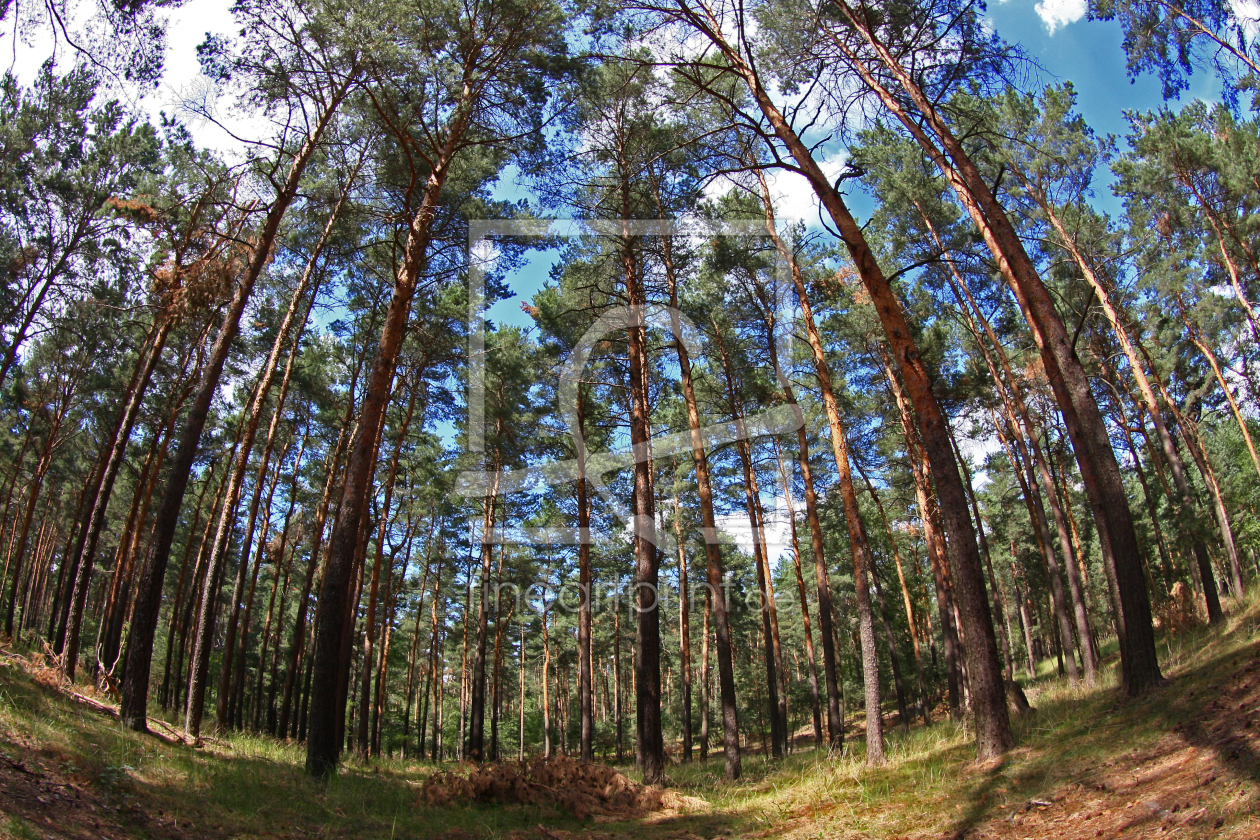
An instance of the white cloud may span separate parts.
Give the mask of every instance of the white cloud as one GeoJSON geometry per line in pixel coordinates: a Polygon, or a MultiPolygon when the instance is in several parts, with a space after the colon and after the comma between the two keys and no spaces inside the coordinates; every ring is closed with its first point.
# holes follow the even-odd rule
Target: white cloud
{"type": "MultiPolygon", "coordinates": [[[[768,176],[771,193],[774,198],[776,214],[784,218],[802,219],[809,225],[817,225],[819,201],[816,193],[806,178],[798,173],[779,169],[768,176]]],[[[842,153],[829,158],[817,157],[817,161],[826,176],[833,180],[840,175],[843,170],[848,156],[842,153]]]]}
{"type": "MultiPolygon", "coordinates": [[[[241,29],[231,13],[232,0],[190,0],[176,8],[165,11],[167,42],[163,77],[156,90],[140,89],[123,82],[120,89],[109,89],[105,95],[122,98],[156,123],[160,112],[176,115],[185,122],[198,144],[234,157],[248,148],[244,141],[266,139],[275,133],[275,126],[266,119],[238,108],[234,99],[218,96],[218,91],[200,72],[196,49],[209,33],[233,36],[241,29]],[[207,108],[222,125],[198,116],[188,109],[193,104],[207,108]]],[[[10,57],[7,66],[24,85],[31,85],[46,58],[56,56],[58,72],[65,72],[78,57],[62,39],[53,39],[50,26],[42,24],[7,44],[0,40],[10,57]]],[[[70,30],[79,34],[92,24],[85,12],[71,17],[70,30]]]]}
{"type": "MultiPolygon", "coordinates": [[[[765,172],[779,226],[801,220],[807,227],[818,228],[820,204],[816,193],[803,175],[787,170],[770,169],[765,172]]],[[[712,201],[725,195],[738,185],[730,176],[722,175],[711,180],[705,187],[704,196],[712,201]]],[[[841,174],[847,161],[847,155],[841,152],[829,157],[817,156],[816,160],[826,176],[833,180],[841,174]]],[[[756,190],[755,181],[749,176],[744,178],[756,190]]]]}
{"type": "Polygon", "coordinates": [[[1230,7],[1236,22],[1241,28],[1248,39],[1254,39],[1260,31],[1260,3],[1255,0],[1229,0],[1230,7]]]}
{"type": "Polygon", "coordinates": [[[1084,17],[1087,11],[1087,0],[1041,0],[1035,5],[1035,10],[1051,35],[1061,27],[1079,20],[1084,17]]]}
{"type": "MultiPolygon", "coordinates": [[[[788,554],[791,545],[790,524],[787,519],[786,500],[781,496],[777,496],[765,510],[765,533],[767,553],[771,560],[772,567],[776,565],[778,559],[788,554]]],[[[739,548],[751,556],[754,550],[752,525],[746,512],[733,512],[728,514],[719,515],[715,518],[718,529],[733,539],[739,548]]]]}

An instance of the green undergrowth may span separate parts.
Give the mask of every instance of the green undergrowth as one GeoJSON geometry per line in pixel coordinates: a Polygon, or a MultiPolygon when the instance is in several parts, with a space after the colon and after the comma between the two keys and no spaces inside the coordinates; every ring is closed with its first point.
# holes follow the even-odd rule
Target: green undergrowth
{"type": "MultiPolygon", "coordinates": [[[[0,757],[14,763],[30,757],[90,789],[106,804],[130,804],[161,815],[190,836],[497,838],[545,825],[548,830],[639,837],[778,835],[832,837],[850,834],[870,837],[949,836],[1071,783],[1100,766],[1119,763],[1172,730],[1225,680],[1260,639],[1260,592],[1253,590],[1246,604],[1235,605],[1224,627],[1192,630],[1160,641],[1160,660],[1169,685],[1142,698],[1122,702],[1115,689],[1117,661],[1111,642],[1096,688],[1073,687],[1055,675],[1053,663],[1044,663],[1040,677],[1025,686],[1037,714],[1014,722],[1018,746],[1001,764],[977,765],[966,728],[946,721],[886,733],[888,764],[866,768],[863,740],[850,737],[843,752],[798,751],[777,762],[745,754],[741,780],[724,782],[720,749],[706,761],[669,766],[670,785],[713,804],[711,812],[610,824],[582,823],[564,813],[539,807],[478,805],[431,808],[420,803],[419,788],[434,766],[388,758],[367,764],[352,760],[327,784],[305,776],[301,747],[247,734],[200,749],[126,731],[113,719],[39,683],[11,659],[0,664],[0,757]]],[[[26,828],[0,819],[0,836],[21,837],[26,828]]],[[[1260,780],[1260,767],[1240,770],[1253,783],[1260,780]]],[[[860,724],[851,716],[851,733],[860,724]]]]}

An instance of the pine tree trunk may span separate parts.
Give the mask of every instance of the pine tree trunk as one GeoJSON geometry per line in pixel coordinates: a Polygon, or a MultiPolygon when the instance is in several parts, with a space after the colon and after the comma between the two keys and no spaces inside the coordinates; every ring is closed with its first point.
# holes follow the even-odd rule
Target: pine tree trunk
{"type": "MultiPolygon", "coordinates": [[[[984,177],[922,89],[849,6],[841,6],[845,16],[895,78],[941,143],[939,150],[923,129],[861,61],[851,54],[849,63],[914,137],[947,179],[995,258],[999,270],[1017,298],[1028,322],[1075,449],[1081,475],[1098,527],[1108,580],[1118,611],[1116,617],[1121,653],[1122,688],[1130,695],[1141,694],[1162,682],[1156,654],[1150,607],[1136,535],[1126,493],[1104,419],[1090,387],[1089,380],[1051,297],[1004,209],[998,203],[984,177]]],[[[970,601],[970,582],[963,586],[964,600],[970,601]]],[[[987,685],[990,676],[985,672],[981,681],[987,685]]],[[[971,677],[981,676],[970,667],[971,677]]]]}
{"type": "Polygon", "coordinates": [[[373,671],[374,648],[377,637],[377,620],[379,584],[382,566],[387,563],[391,564],[387,576],[392,570],[392,558],[385,559],[385,536],[391,517],[394,488],[403,446],[413,415],[420,385],[418,380],[415,387],[409,389],[409,397],[405,414],[399,429],[383,488],[383,497],[376,543],[376,556],[372,573],[365,624],[363,655],[360,690],[360,707],[363,711],[358,720],[357,741],[358,752],[361,758],[366,758],[370,752],[370,724],[368,710],[372,707],[371,690],[373,671]]]}
{"type": "MultiPolygon", "coordinates": [[[[199,737],[208,677],[211,648],[217,611],[216,605],[230,540],[236,523],[239,501],[256,435],[279,365],[280,356],[292,333],[294,337],[274,411],[268,442],[272,439],[275,423],[281,414],[295,361],[299,354],[301,340],[319,289],[316,266],[354,180],[352,175],[334,207],[314,247],[279,325],[268,356],[261,367],[257,383],[242,424],[244,429],[233,466],[226,499],[221,509],[206,575],[209,586],[204,587],[194,645],[192,677],[190,681],[186,714],[186,734],[195,741],[199,737]],[[309,288],[310,299],[299,319],[298,312],[309,288]]],[[[229,673],[236,628],[230,618],[222,673],[229,673]]],[[[234,589],[233,615],[239,601],[240,589],[238,585],[234,589]]]]}
{"type": "Polygon", "coordinates": [[[815,740],[815,747],[822,747],[824,743],[816,660],[806,586],[804,581],[796,523],[796,514],[791,487],[791,482],[777,438],[772,438],[775,446],[776,456],[788,514],[788,522],[790,530],[790,544],[801,612],[808,676],[810,688],[812,718],[815,740]]]}
{"type": "Polygon", "coordinates": [[[690,610],[687,556],[683,536],[681,521],[681,510],[678,499],[676,479],[674,490],[674,523],[679,565],[679,622],[681,694],[682,751],[684,763],[692,760],[693,743],[692,718],[692,674],[690,638],[690,610]]]}
{"type": "MultiPolygon", "coordinates": [[[[636,754],[646,784],[655,784],[663,778],[665,758],[661,725],[660,614],[658,599],[659,569],[655,520],[648,378],[650,363],[645,321],[646,300],[634,238],[623,229],[619,250],[622,278],[628,303],[628,374],[630,442],[636,453],[632,496],[634,577],[638,604],[636,620],[635,674],[636,754]]],[[[628,168],[623,159],[620,163],[622,219],[630,219],[628,168]]]]}
{"type": "Polygon", "coordinates": [[[425,264],[432,221],[439,202],[443,186],[467,126],[467,101],[461,101],[444,143],[435,158],[417,210],[410,223],[403,254],[360,413],[358,429],[349,456],[340,507],[341,512],[331,537],[319,599],[329,606],[321,611],[316,628],[312,680],[311,714],[308,723],[306,770],[312,775],[323,777],[335,772],[340,753],[337,716],[341,708],[336,699],[346,666],[342,652],[351,629],[345,622],[363,515],[375,465],[373,455],[416,285],[425,264]]]}
{"type": "MultiPolygon", "coordinates": [[[[1071,624],[1067,614],[1064,596],[1062,578],[1057,557],[1049,538],[1049,527],[1041,496],[1032,474],[1033,468],[1016,450],[1009,438],[1018,436],[1018,427],[1008,427],[1007,432],[1003,432],[1000,421],[994,412],[993,422],[1018,481],[1026,504],[1050,588],[1051,611],[1055,619],[1060,637],[1070,642],[1072,638],[1071,624]]],[[[1079,674],[1072,651],[1067,650],[1067,672],[1071,684],[1076,685],[1079,680],[1079,674]]]]}
{"type": "MultiPolygon", "coordinates": [[[[477,623],[470,691],[467,755],[472,761],[480,763],[485,759],[484,748],[484,730],[486,695],[486,661],[490,607],[489,598],[489,588],[492,559],[493,531],[495,527],[501,469],[501,458],[496,444],[491,471],[494,475],[483,499],[483,510],[480,552],[481,559],[477,600],[477,623]]],[[[496,435],[503,435],[502,418],[497,418],[496,423],[496,435]]]]}
{"type": "Polygon", "coordinates": [[[125,406],[112,431],[111,437],[101,446],[106,460],[98,472],[96,486],[89,491],[91,510],[87,524],[71,556],[65,561],[73,571],[73,590],[68,602],[69,613],[66,628],[68,647],[65,663],[67,679],[73,681],[84,609],[98,542],[104,523],[115,480],[122,465],[139,410],[172,325],[172,318],[166,313],[160,313],[156,331],[124,396],[125,406]]]}
{"type": "MultiPolygon", "coordinates": [[[[1080,636],[1080,650],[1087,687],[1095,684],[1098,657],[1090,637],[1087,610],[1063,510],[1058,501],[1053,480],[1037,437],[1037,432],[1006,353],[980,308],[976,303],[965,280],[952,259],[948,259],[953,291],[970,332],[981,351],[1002,401],[1013,440],[1028,469],[1027,485],[1034,490],[1040,481],[1041,497],[1029,499],[1034,527],[1044,541],[1043,553],[1051,568],[1058,564],[1049,541],[1049,529],[1042,500],[1050,506],[1055,520],[1060,549],[1065,563],[1077,629],[1080,636]],[[987,347],[976,327],[978,320],[988,340],[987,347]],[[994,361],[994,354],[1001,363],[1001,375],[994,361]],[[1031,475],[1035,466],[1036,480],[1031,475]]],[[[919,206],[919,212],[938,246],[943,249],[943,245],[927,213],[919,206]]],[[[1062,590],[1056,573],[1051,581],[1062,590]]],[[[1056,603],[1063,604],[1063,596],[1059,590],[1056,603]]]]}
{"type": "Polygon", "coordinates": [[[184,495],[212,400],[218,388],[223,367],[239,328],[240,319],[255,283],[270,258],[281,221],[297,193],[301,177],[318,144],[320,137],[349,88],[351,78],[347,78],[339,91],[334,93],[294,158],[285,181],[268,212],[248,267],[243,277],[237,282],[203,372],[194,401],[184,425],[155,522],[154,531],[138,588],[127,648],[120,717],[125,725],[137,731],[147,731],[147,707],[152,647],[164,586],[166,569],[184,495]]]}
{"type": "MultiPolygon", "coordinates": [[[[877,576],[872,567],[872,578],[880,608],[897,696],[899,719],[903,730],[908,731],[910,723],[897,653],[897,647],[892,625],[891,612],[887,605],[877,576]]],[[[900,559],[896,541],[881,500],[859,461],[855,461],[867,489],[877,507],[896,560],[899,576],[902,576],[904,593],[904,577],[901,572],[900,559]]],[[[907,593],[906,602],[909,628],[915,652],[920,698],[920,713],[926,708],[926,686],[912,610],[907,593]]]]}
{"type": "MultiPolygon", "coordinates": [[[[702,695],[701,759],[708,755],[708,622],[712,619],[715,646],[717,650],[719,693],[722,710],[724,754],[724,775],[727,780],[737,780],[741,773],[738,712],[734,675],[733,649],[725,590],[723,586],[725,576],[714,509],[710,469],[701,429],[689,350],[683,338],[676,279],[670,250],[665,248],[665,265],[670,298],[670,320],[678,362],[696,477],[706,558],[706,623],[703,660],[705,690],[702,695]]],[[[614,634],[616,682],[617,760],[621,760],[621,742],[619,630],[614,634]]]]}
{"type": "MultiPolygon", "coordinates": [[[[932,573],[945,650],[948,702],[951,720],[962,720],[962,679],[958,655],[959,641],[954,616],[954,602],[945,567],[944,533],[939,520],[939,513],[931,491],[927,459],[920,443],[900,384],[886,358],[884,364],[885,375],[897,406],[904,439],[906,443],[925,542],[932,573]]],[[[929,632],[929,638],[934,639],[933,634],[929,632]]]]}
{"type": "MultiPolygon", "coordinates": [[[[592,606],[593,592],[590,550],[591,536],[590,532],[591,510],[586,471],[587,453],[585,444],[586,426],[586,407],[581,382],[575,384],[575,416],[579,433],[575,438],[577,467],[576,496],[579,534],[578,557],[579,576],[578,639],[580,730],[580,756],[583,761],[593,761],[593,744],[594,732],[592,678],[592,606]]],[[[685,722],[686,731],[685,740],[690,738],[689,722],[685,722]]]]}

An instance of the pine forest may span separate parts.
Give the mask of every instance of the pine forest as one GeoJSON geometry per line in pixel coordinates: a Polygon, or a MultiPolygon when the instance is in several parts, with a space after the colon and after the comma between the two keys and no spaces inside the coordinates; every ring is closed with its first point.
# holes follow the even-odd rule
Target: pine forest
{"type": "Polygon", "coordinates": [[[1260,14],[1253,3],[1169,0],[1008,0],[1057,27],[1106,32],[1108,77],[1081,61],[1080,85],[998,24],[980,0],[389,0],[53,0],[32,4],[1,4],[0,169],[0,830],[2,837],[808,837],[1260,837],[1260,236],[1260,14]],[[168,49],[177,24],[197,30],[195,51],[168,49]],[[1094,124],[1100,84],[1120,103],[1094,124]]]}

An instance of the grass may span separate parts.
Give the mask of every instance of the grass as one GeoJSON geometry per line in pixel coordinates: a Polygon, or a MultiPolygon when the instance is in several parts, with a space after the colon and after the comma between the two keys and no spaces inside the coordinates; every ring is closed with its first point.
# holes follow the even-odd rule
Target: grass
{"type": "MultiPolygon", "coordinates": [[[[1224,627],[1197,629],[1159,640],[1160,661],[1169,685],[1142,698],[1121,702],[1116,690],[1118,662],[1114,638],[1103,644],[1104,665],[1095,688],[1074,687],[1054,674],[1054,661],[1040,663],[1040,678],[1026,689],[1038,713],[1014,724],[1018,746],[999,766],[978,766],[968,734],[949,721],[886,733],[888,765],[867,769],[861,742],[841,757],[826,759],[814,752],[791,755],[777,767],[746,763],[747,777],[734,785],[712,784],[712,772],[696,765],[676,773],[679,786],[705,792],[718,810],[740,815],[740,830],[798,835],[887,837],[961,835],[985,820],[1008,814],[1034,800],[1045,801],[1086,780],[1157,750],[1169,733],[1194,720],[1202,702],[1230,683],[1238,666],[1260,652],[1260,592],[1253,590],[1245,603],[1236,605],[1224,627]]],[[[1224,763],[1230,779],[1215,803],[1225,816],[1214,836],[1259,837],[1260,824],[1248,817],[1260,804],[1260,765],[1254,752],[1224,763]],[[1233,784],[1244,789],[1241,801],[1233,784]]],[[[1260,724],[1260,707],[1249,711],[1260,724]]],[[[1211,742],[1193,745],[1207,750],[1211,742]]]]}
{"type": "MultiPolygon", "coordinates": [[[[1260,826],[1251,815],[1260,809],[1260,764],[1252,739],[1234,737],[1230,753],[1218,748],[1202,717],[1247,663],[1260,660],[1260,592],[1253,591],[1245,604],[1236,605],[1224,627],[1195,629],[1160,641],[1160,660],[1169,685],[1144,697],[1122,703],[1116,692],[1114,640],[1095,688],[1073,687],[1049,672],[1025,688],[1038,713],[1015,724],[1018,746],[1001,764],[977,765],[968,733],[948,721],[887,732],[888,765],[868,769],[861,739],[849,739],[845,753],[830,757],[813,750],[795,752],[779,763],[754,754],[743,757],[744,778],[731,784],[721,779],[721,756],[669,768],[671,785],[712,803],[712,812],[596,826],[541,807],[482,805],[430,808],[418,802],[419,787],[432,765],[391,759],[365,764],[352,761],[327,784],[306,777],[299,747],[256,736],[236,735],[226,745],[197,749],[124,730],[116,721],[38,683],[13,657],[0,664],[0,771],[17,766],[85,791],[84,824],[96,813],[110,816],[106,836],[446,837],[463,838],[606,836],[653,838],[739,836],[845,837],[963,836],[976,827],[1029,811],[1031,802],[1084,802],[1083,796],[1118,798],[1103,808],[1131,808],[1144,787],[1127,793],[1089,793],[1096,787],[1124,788],[1115,778],[1139,775],[1155,761],[1182,761],[1174,746],[1212,757],[1213,781],[1194,794],[1207,816],[1220,821],[1207,836],[1257,836],[1260,826]]],[[[6,808],[4,781],[18,772],[0,773],[0,838],[49,837],[34,811],[6,808]]],[[[1172,804],[1189,795],[1166,785],[1153,795],[1172,804]]],[[[1039,835],[1030,821],[1023,836],[1065,837],[1051,830],[1039,835]]]]}

